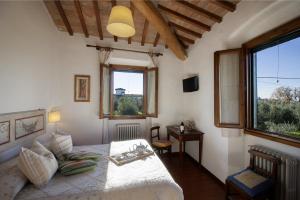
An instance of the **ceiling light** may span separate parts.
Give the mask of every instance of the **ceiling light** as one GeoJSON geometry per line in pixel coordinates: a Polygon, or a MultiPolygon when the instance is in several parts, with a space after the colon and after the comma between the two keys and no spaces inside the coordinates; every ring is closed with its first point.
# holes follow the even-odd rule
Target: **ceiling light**
{"type": "Polygon", "coordinates": [[[130,9],[124,6],[114,6],[111,11],[108,22],[107,29],[108,32],[115,36],[122,37],[130,37],[134,35],[135,33],[135,29],[133,20],[132,13],[130,9]]]}

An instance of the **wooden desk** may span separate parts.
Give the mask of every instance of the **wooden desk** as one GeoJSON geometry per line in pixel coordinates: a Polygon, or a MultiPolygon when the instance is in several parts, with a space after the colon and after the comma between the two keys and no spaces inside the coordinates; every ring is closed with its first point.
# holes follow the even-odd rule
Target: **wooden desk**
{"type": "Polygon", "coordinates": [[[197,130],[187,131],[186,131],[182,134],[181,134],[178,126],[167,126],[167,134],[168,140],[170,140],[170,135],[179,141],[179,153],[182,158],[185,152],[185,142],[188,141],[199,141],[199,164],[201,168],[202,149],[203,141],[203,135],[205,134],[197,130]]]}

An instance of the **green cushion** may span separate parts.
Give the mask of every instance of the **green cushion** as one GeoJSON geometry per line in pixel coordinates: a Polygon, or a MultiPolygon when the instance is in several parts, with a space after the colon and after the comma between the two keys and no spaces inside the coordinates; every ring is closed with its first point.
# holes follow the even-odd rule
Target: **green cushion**
{"type": "Polygon", "coordinates": [[[81,160],[79,161],[62,161],[59,163],[59,167],[61,174],[66,176],[73,175],[86,172],[92,170],[96,168],[97,164],[97,162],[92,160],[81,160]]]}
{"type": "Polygon", "coordinates": [[[64,155],[65,160],[88,160],[99,161],[101,156],[101,154],[90,152],[80,151],[82,152],[78,152],[65,154],[64,155]]]}

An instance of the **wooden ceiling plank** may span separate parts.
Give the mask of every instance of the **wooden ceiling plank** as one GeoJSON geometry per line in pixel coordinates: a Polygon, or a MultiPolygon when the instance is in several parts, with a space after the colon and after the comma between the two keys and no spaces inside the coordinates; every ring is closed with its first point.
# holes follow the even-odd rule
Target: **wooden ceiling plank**
{"type": "Polygon", "coordinates": [[[194,44],[195,42],[195,41],[191,39],[184,36],[180,35],[177,34],[178,38],[181,40],[186,42],[190,44],[194,44]]]}
{"type": "Polygon", "coordinates": [[[148,31],[149,23],[147,19],[145,19],[145,21],[143,31],[141,43],[141,46],[144,46],[148,31]]]}
{"type": "MultiPolygon", "coordinates": [[[[117,4],[116,0],[111,0],[112,6],[113,7],[117,5],[117,4]]],[[[118,37],[117,36],[113,36],[115,42],[119,41],[118,40],[118,37]]]]}
{"type": "Polygon", "coordinates": [[[69,34],[69,35],[73,35],[73,31],[71,26],[67,18],[63,8],[61,4],[60,0],[55,0],[55,4],[57,8],[61,18],[62,18],[64,24],[69,34]]]}
{"type": "Polygon", "coordinates": [[[155,47],[156,47],[160,38],[160,34],[157,32],[153,45],[155,47]]]}
{"type": "Polygon", "coordinates": [[[202,37],[202,34],[198,32],[196,32],[192,30],[191,30],[179,25],[172,22],[169,22],[169,25],[176,29],[177,30],[178,30],[182,31],[186,33],[194,36],[200,38],[202,37]]]}
{"type": "Polygon", "coordinates": [[[81,5],[79,1],[80,0],[74,0],[74,4],[76,8],[77,13],[81,24],[82,29],[85,35],[85,37],[87,37],[88,39],[89,35],[85,21],[82,11],[81,5]]]}
{"type": "Polygon", "coordinates": [[[158,7],[160,9],[165,12],[165,13],[173,16],[188,23],[189,23],[193,24],[206,31],[210,31],[211,29],[211,27],[210,26],[203,23],[192,18],[186,16],[176,11],[170,9],[159,4],[158,7]]]}
{"type": "Polygon", "coordinates": [[[208,1],[216,5],[217,6],[227,10],[227,11],[234,12],[236,8],[236,5],[233,3],[227,1],[221,0],[210,0],[212,1],[208,1]]]}
{"type": "Polygon", "coordinates": [[[93,0],[93,4],[95,16],[96,18],[97,28],[99,36],[100,39],[103,40],[103,36],[102,27],[100,13],[99,9],[98,0],[93,0]]]}
{"type": "Polygon", "coordinates": [[[156,8],[154,4],[150,1],[140,0],[132,0],[133,3],[136,9],[139,10],[142,15],[148,20],[150,24],[156,28],[157,32],[159,32],[161,37],[164,39],[169,47],[179,59],[184,60],[188,57],[185,50],[179,42],[175,35],[166,22],[160,13],[156,8]]]}
{"type": "Polygon", "coordinates": [[[202,8],[195,5],[184,0],[177,0],[175,1],[187,8],[192,9],[192,10],[197,12],[198,14],[207,18],[215,22],[221,23],[220,22],[222,21],[222,17],[219,16],[202,8]]]}
{"type": "MultiPolygon", "coordinates": [[[[132,18],[134,15],[134,6],[130,0],[130,9],[132,13],[132,18]]],[[[131,44],[132,37],[129,37],[128,40],[128,44],[131,44]]]]}

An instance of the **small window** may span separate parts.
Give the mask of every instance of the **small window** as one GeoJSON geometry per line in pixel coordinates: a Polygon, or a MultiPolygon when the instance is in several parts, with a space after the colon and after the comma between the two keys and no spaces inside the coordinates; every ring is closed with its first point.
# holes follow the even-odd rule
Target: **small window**
{"type": "Polygon", "coordinates": [[[251,69],[252,75],[252,107],[252,123],[251,125],[253,129],[272,135],[276,135],[287,138],[295,139],[300,141],[300,64],[299,60],[300,56],[300,35],[296,34],[283,37],[266,45],[267,44],[252,49],[251,55],[252,63],[251,69]]]}
{"type": "Polygon", "coordinates": [[[156,66],[151,68],[134,66],[116,65],[100,65],[100,112],[99,114],[100,118],[119,119],[138,119],[148,117],[158,117],[158,69],[156,66]]]}
{"type": "Polygon", "coordinates": [[[144,113],[144,82],[143,78],[144,74],[141,72],[131,72],[113,71],[113,84],[114,88],[113,97],[113,116],[142,116],[144,113]]]}

